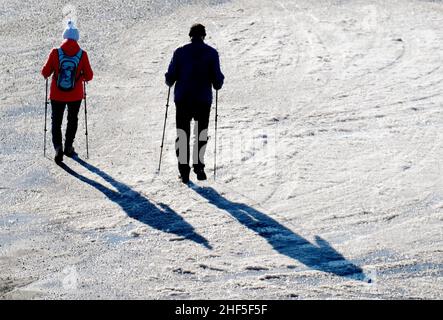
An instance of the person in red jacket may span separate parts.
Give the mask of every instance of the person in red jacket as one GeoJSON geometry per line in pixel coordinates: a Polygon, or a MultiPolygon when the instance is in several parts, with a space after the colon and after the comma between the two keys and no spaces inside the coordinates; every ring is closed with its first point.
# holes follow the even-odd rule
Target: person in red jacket
{"type": "Polygon", "coordinates": [[[52,75],[49,98],[51,100],[52,114],[52,139],[55,151],[55,156],[54,160],[58,163],[63,161],[63,154],[72,157],[75,153],[73,145],[78,125],[78,115],[81,103],[84,96],[83,81],[87,82],[93,79],[93,74],[88,57],[87,52],[81,49],[78,44],[79,36],[79,31],[70,20],[67,27],[64,31],[63,36],[64,40],[59,48],[52,49],[46,62],[41,71],[42,76],[46,79],[52,75]],[[59,74],[70,76],[70,71],[75,69],[75,65],[70,69],[65,65],[61,66],[60,61],[66,61],[65,58],[76,60],[75,55],[79,58],[75,61],[79,63],[76,67],[75,78],[72,78],[72,87],[66,88],[61,84],[59,74]],[[67,127],[65,135],[65,146],[63,151],[61,127],[66,106],[68,110],[67,123],[67,127]]]}

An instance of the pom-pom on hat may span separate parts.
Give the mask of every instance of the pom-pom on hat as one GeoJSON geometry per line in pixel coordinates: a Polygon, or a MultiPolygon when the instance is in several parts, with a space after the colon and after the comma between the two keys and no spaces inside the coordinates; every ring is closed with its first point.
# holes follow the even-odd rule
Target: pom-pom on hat
{"type": "Polygon", "coordinates": [[[69,20],[68,23],[67,28],[64,30],[63,35],[63,39],[69,39],[77,41],[79,40],[79,30],[74,26],[74,22],[71,20],[69,20]]]}

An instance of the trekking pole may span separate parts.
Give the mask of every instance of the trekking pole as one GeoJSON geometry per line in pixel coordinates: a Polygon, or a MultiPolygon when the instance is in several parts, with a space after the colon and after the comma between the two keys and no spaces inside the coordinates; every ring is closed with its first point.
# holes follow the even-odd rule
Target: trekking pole
{"type": "Polygon", "coordinates": [[[46,86],[45,103],[45,117],[44,134],[44,157],[46,157],[46,141],[47,123],[47,115],[48,97],[48,78],[46,78],[46,86]]]}
{"type": "Polygon", "coordinates": [[[216,168],[217,144],[217,130],[218,112],[218,90],[216,90],[216,95],[215,114],[215,135],[214,154],[214,181],[216,178],[216,168]]]}
{"type": "Polygon", "coordinates": [[[88,139],[88,135],[87,118],[87,100],[86,85],[86,81],[83,82],[84,90],[84,96],[85,114],[85,129],[86,143],[87,159],[89,159],[89,152],[88,139]]]}
{"type": "Polygon", "coordinates": [[[159,161],[159,165],[157,173],[159,174],[160,172],[162,156],[162,152],[163,150],[165,133],[166,125],[167,115],[169,104],[170,93],[171,87],[169,87],[168,91],[166,107],[164,122],[163,132],[161,146],[160,156],[159,161]]]}

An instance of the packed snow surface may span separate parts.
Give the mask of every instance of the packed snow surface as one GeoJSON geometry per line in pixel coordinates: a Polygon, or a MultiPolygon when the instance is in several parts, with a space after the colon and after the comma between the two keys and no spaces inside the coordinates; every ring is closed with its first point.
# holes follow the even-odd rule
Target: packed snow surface
{"type": "Polygon", "coordinates": [[[0,6],[0,297],[4,299],[43,299],[64,298],[87,299],[354,299],[443,298],[443,185],[442,170],[443,100],[442,96],[443,2],[411,0],[395,1],[272,1],[268,0],[198,1],[34,1],[2,0],[0,6]],[[209,180],[185,186],[179,182],[174,150],[175,128],[175,108],[170,100],[161,173],[156,175],[168,91],[163,78],[174,49],[188,42],[188,29],[195,21],[205,24],[208,36],[205,41],[219,50],[226,86],[218,93],[217,178],[213,179],[214,151],[214,110],[211,115],[206,163],[209,180]],[[73,18],[80,31],[80,44],[88,53],[96,76],[88,85],[88,121],[90,158],[86,159],[84,113],[81,109],[76,143],[78,159],[66,159],[64,166],[55,166],[48,130],[47,157],[43,157],[45,83],[39,72],[51,48],[59,45],[67,19],[73,18]]]}

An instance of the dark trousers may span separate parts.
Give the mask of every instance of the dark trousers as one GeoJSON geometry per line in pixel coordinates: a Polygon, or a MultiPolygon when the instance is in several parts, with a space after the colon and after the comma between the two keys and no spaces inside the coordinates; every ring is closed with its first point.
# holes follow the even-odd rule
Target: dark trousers
{"type": "Polygon", "coordinates": [[[52,112],[52,138],[53,144],[55,149],[63,147],[62,140],[62,130],[61,130],[64,113],[66,106],[68,107],[67,126],[65,136],[65,148],[73,145],[73,144],[78,126],[78,115],[81,103],[81,101],[67,102],[63,102],[51,100],[52,112]]]}
{"type": "Polygon", "coordinates": [[[206,103],[180,103],[176,102],[176,119],[177,137],[175,147],[180,169],[185,167],[189,168],[190,154],[190,129],[192,118],[194,121],[194,143],[193,164],[194,168],[204,168],[204,155],[208,138],[207,132],[211,105],[206,103]]]}

